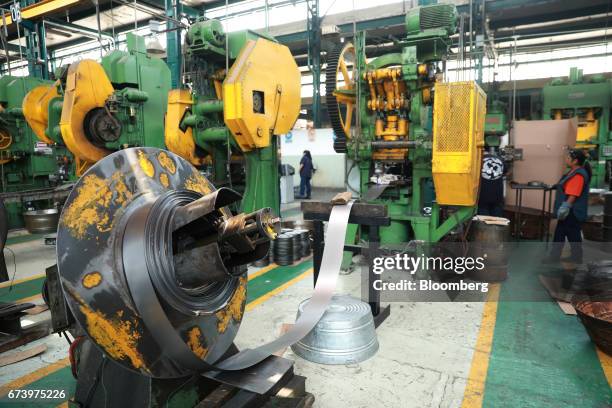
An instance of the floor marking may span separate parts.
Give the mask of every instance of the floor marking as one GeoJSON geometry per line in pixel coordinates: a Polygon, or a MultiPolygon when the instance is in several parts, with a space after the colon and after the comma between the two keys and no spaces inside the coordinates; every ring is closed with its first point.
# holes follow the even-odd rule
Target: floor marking
{"type": "Polygon", "coordinates": [[[36,300],[42,300],[42,293],[38,294],[20,299],[17,300],[13,303],[17,303],[19,304],[29,302],[36,300]]]}
{"type": "MultiPolygon", "coordinates": [[[[69,360],[65,358],[49,365],[42,367],[37,370],[23,376],[5,385],[0,386],[0,398],[13,389],[17,389],[22,388],[69,365],[69,360]]],[[[301,274],[279,286],[247,304],[246,310],[251,310],[271,297],[283,291],[292,285],[302,280],[314,272],[312,267],[301,274]]],[[[273,264],[256,272],[259,276],[276,268],[279,265],[273,264]]],[[[28,301],[30,298],[24,298],[19,301],[28,301]]],[[[31,298],[40,297],[42,295],[36,295],[31,298]]],[[[59,405],[64,407],[64,404],[59,405]]],[[[302,260],[307,261],[308,259],[302,260]]]]}
{"type": "Polygon", "coordinates": [[[476,343],[472,362],[464,393],[462,408],[478,408],[482,407],[485,388],[485,384],[493,340],[493,335],[495,326],[500,288],[500,284],[492,284],[487,297],[487,301],[484,305],[483,315],[476,343]]]}
{"type": "Polygon", "coordinates": [[[294,284],[302,280],[313,273],[313,268],[311,268],[299,275],[267,293],[254,300],[247,304],[246,309],[248,312],[271,297],[283,291],[294,284]]]}
{"type": "Polygon", "coordinates": [[[40,274],[12,281],[8,281],[0,283],[0,288],[3,288],[11,286],[11,284],[13,285],[33,280],[45,277],[47,275],[45,273],[41,274],[40,274]]]}
{"type": "Polygon", "coordinates": [[[602,351],[597,347],[596,348],[597,354],[601,363],[602,368],[604,372],[604,374],[611,388],[612,388],[612,357],[608,355],[602,351]]]}
{"type": "Polygon", "coordinates": [[[20,389],[32,383],[69,365],[70,365],[69,358],[64,358],[46,366],[44,366],[9,383],[4,385],[0,385],[0,397],[4,396],[11,390],[20,389]]]}
{"type": "Polygon", "coordinates": [[[271,264],[258,270],[253,273],[248,275],[248,279],[249,281],[270,271],[271,270],[275,269],[280,265],[274,264],[276,263],[271,263],[271,264]]]}
{"type": "MultiPolygon", "coordinates": [[[[252,274],[248,275],[248,279],[249,281],[258,277],[280,266],[280,265],[273,263],[271,263],[271,264],[267,266],[260,269],[252,274]]],[[[303,258],[298,262],[293,265],[287,265],[290,266],[295,266],[311,260],[312,256],[308,256],[303,258]]]]}

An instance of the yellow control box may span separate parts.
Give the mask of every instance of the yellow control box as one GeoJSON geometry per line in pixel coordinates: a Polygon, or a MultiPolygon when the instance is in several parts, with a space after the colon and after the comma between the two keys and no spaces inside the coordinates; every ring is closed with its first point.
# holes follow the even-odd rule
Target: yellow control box
{"type": "Polygon", "coordinates": [[[434,92],[432,173],[436,192],[436,200],[438,204],[445,205],[472,206],[476,205],[479,185],[482,156],[482,151],[484,144],[484,128],[486,109],[486,94],[474,81],[462,82],[436,83],[434,92]]]}

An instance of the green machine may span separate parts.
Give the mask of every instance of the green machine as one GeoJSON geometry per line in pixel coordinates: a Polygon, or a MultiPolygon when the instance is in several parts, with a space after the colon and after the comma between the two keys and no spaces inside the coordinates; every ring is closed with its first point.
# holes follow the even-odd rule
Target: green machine
{"type": "Polygon", "coordinates": [[[591,187],[598,188],[609,186],[611,179],[610,174],[612,170],[612,136],[610,132],[610,113],[612,93],[612,82],[599,74],[585,78],[581,69],[573,67],[567,80],[560,78],[555,79],[543,88],[543,118],[557,120],[577,117],[578,123],[578,129],[576,147],[580,147],[588,151],[593,171],[593,176],[591,180],[591,187]]]}
{"type": "Polygon", "coordinates": [[[54,204],[52,198],[44,198],[42,191],[52,189],[69,179],[71,171],[71,159],[65,147],[54,143],[46,143],[38,139],[32,129],[25,120],[22,104],[27,93],[39,86],[49,84],[49,81],[31,77],[17,77],[6,75],[0,78],[0,178],[2,195],[7,211],[9,229],[24,227],[22,212],[27,211],[51,208],[54,204]]]}
{"type": "Polygon", "coordinates": [[[414,239],[429,242],[437,242],[474,214],[478,188],[483,137],[486,96],[475,82],[445,83],[442,78],[442,61],[446,59],[451,42],[450,37],[456,31],[457,13],[455,6],[450,4],[437,4],[411,9],[405,18],[406,36],[398,41],[399,51],[367,60],[365,52],[365,32],[357,33],[355,44],[345,44],[328,55],[326,78],[327,107],[335,136],[334,149],[347,155],[359,169],[361,196],[366,202],[386,204],[392,225],[381,229],[381,242],[386,243],[403,243],[414,239]]]}
{"type": "Polygon", "coordinates": [[[485,144],[487,148],[491,148],[498,149],[500,146],[502,136],[508,132],[509,126],[507,114],[507,104],[500,100],[496,99],[491,102],[487,108],[484,133],[485,137],[485,144]]]}
{"type": "Polygon", "coordinates": [[[185,42],[185,63],[182,88],[170,91],[166,120],[165,139],[167,148],[201,169],[208,169],[214,183],[219,186],[228,185],[244,194],[240,211],[250,212],[268,206],[280,214],[280,201],[278,181],[278,135],[288,133],[298,116],[301,102],[299,70],[288,48],[270,37],[247,30],[225,34],[220,21],[200,19],[187,30],[185,42]]]}
{"type": "Polygon", "coordinates": [[[128,33],[127,38],[127,51],[113,50],[102,58],[100,63],[92,60],[81,60],[60,71],[58,82],[31,96],[31,114],[26,115],[32,126],[41,129],[40,134],[57,142],[63,142],[74,156],[76,164],[76,175],[79,176],[94,163],[114,151],[129,147],[142,146],[164,148],[164,118],[170,86],[170,71],[164,61],[147,55],[144,38],[128,33]]]}

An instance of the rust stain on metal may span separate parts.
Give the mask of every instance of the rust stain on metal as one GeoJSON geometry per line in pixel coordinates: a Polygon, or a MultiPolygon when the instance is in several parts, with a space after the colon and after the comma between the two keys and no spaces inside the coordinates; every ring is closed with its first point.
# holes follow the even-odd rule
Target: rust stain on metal
{"type": "Polygon", "coordinates": [[[95,311],[83,303],[80,307],[81,312],[85,315],[87,323],[87,332],[98,345],[111,357],[118,360],[129,359],[133,367],[137,369],[146,369],[142,356],[137,350],[137,346],[140,335],[136,329],[136,324],[131,321],[123,319],[119,315],[115,318],[110,318],[106,316],[99,311],[95,311]]]}
{"type": "Polygon", "coordinates": [[[159,153],[158,158],[160,165],[165,169],[172,174],[175,174],[176,170],[176,166],[173,159],[169,157],[167,153],[163,151],[159,153]]]}
{"type": "Polygon", "coordinates": [[[155,169],[152,162],[149,159],[143,151],[139,150],[138,153],[138,160],[141,168],[145,174],[149,177],[153,177],[155,173],[155,169]]]}
{"type": "Polygon", "coordinates": [[[102,277],[100,273],[98,272],[93,272],[85,275],[82,280],[82,283],[85,288],[90,289],[99,285],[102,281],[102,277]]]}
{"type": "Polygon", "coordinates": [[[66,209],[62,219],[62,223],[70,232],[75,238],[80,239],[84,238],[89,227],[94,226],[101,232],[107,232],[112,228],[111,215],[109,209],[114,198],[114,202],[122,206],[126,204],[131,198],[133,194],[128,188],[123,180],[121,172],[117,171],[110,179],[103,179],[95,174],[86,175],[82,184],[78,189],[76,197],[66,209]]]}
{"type": "Polygon", "coordinates": [[[191,350],[200,358],[204,358],[209,350],[203,345],[204,341],[200,327],[195,326],[189,330],[188,335],[188,339],[187,343],[191,350]]]}
{"type": "Polygon", "coordinates": [[[123,176],[122,172],[118,171],[113,174],[111,179],[113,183],[113,189],[116,193],[115,198],[115,203],[122,205],[124,204],[132,198],[133,194],[128,188],[123,180],[123,176]]]}
{"type": "Polygon", "coordinates": [[[161,173],[159,179],[160,177],[160,182],[162,185],[162,186],[167,188],[169,185],[169,178],[167,174],[165,173],[161,173]]]}
{"type": "Polygon", "coordinates": [[[109,218],[105,211],[109,205],[112,198],[112,192],[106,181],[94,174],[86,175],[81,186],[77,192],[77,196],[66,210],[62,222],[69,230],[73,236],[80,239],[84,237],[88,227],[95,225],[101,231],[107,230],[109,218]]]}
{"type": "Polygon", "coordinates": [[[238,323],[242,320],[246,297],[246,279],[244,276],[240,278],[239,284],[231,299],[226,307],[215,314],[218,320],[217,329],[219,333],[224,333],[226,330],[231,320],[232,320],[238,323]]]}
{"type": "Polygon", "coordinates": [[[212,189],[207,179],[196,170],[194,169],[193,173],[187,179],[184,186],[186,189],[201,193],[203,195],[211,193],[212,189]]]}

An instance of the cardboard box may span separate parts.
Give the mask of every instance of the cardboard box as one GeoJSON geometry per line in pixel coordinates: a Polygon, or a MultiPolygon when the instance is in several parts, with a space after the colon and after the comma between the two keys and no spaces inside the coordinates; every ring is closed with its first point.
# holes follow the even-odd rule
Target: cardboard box
{"type": "MultiPolygon", "coordinates": [[[[564,160],[567,150],[575,145],[577,133],[577,119],[562,120],[514,121],[511,143],[516,147],[523,150],[523,159],[514,162],[511,180],[523,184],[532,181],[540,181],[550,185],[555,184],[559,181],[566,168],[564,160]]],[[[525,190],[523,194],[523,207],[540,210],[542,206],[542,190],[533,191],[525,190]]],[[[511,206],[515,205],[516,190],[506,185],[506,205],[511,206]]]]}

